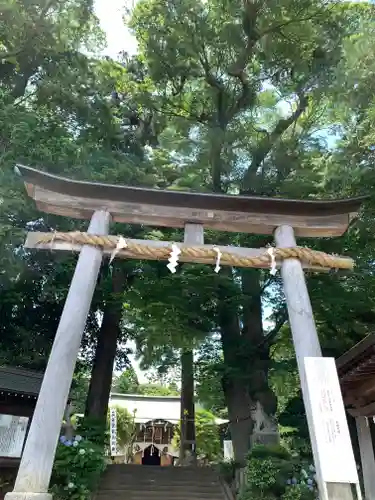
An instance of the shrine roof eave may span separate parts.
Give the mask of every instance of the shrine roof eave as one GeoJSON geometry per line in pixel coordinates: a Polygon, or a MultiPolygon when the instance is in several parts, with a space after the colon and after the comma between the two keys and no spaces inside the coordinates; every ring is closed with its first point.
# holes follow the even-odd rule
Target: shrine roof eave
{"type": "Polygon", "coordinates": [[[16,395],[24,395],[36,397],[38,396],[43,377],[42,373],[15,367],[0,367],[0,392],[8,393],[16,395]]]}
{"type": "Polygon", "coordinates": [[[299,236],[338,236],[344,233],[352,217],[357,214],[365,197],[335,200],[301,200],[252,196],[237,196],[153,189],[73,180],[51,174],[22,165],[17,165],[17,170],[23,179],[28,193],[41,211],[81,219],[89,219],[94,211],[106,209],[111,212],[114,221],[158,226],[183,227],[187,222],[201,224],[218,230],[264,234],[272,234],[275,228],[281,224],[292,225],[299,236]]]}
{"type": "Polygon", "coordinates": [[[336,364],[339,375],[340,378],[344,378],[347,374],[357,369],[364,364],[374,357],[375,353],[375,333],[373,333],[368,335],[363,339],[352,347],[336,360],[336,364]]]}
{"type": "Polygon", "coordinates": [[[375,334],[370,334],[365,338],[342,355],[336,362],[344,403],[348,413],[354,416],[371,416],[375,415],[375,334]]]}

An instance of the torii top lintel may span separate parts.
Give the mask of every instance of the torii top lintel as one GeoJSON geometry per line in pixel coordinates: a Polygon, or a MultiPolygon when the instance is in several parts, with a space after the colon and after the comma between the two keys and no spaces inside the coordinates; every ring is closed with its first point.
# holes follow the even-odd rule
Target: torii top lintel
{"type": "Polygon", "coordinates": [[[352,217],[356,215],[364,199],[363,197],[343,200],[297,200],[249,196],[235,196],[152,189],[78,181],[53,175],[22,165],[16,165],[24,181],[28,193],[41,211],[78,219],[90,219],[94,211],[106,209],[110,212],[114,221],[119,222],[169,227],[183,227],[187,223],[203,224],[205,227],[225,231],[264,234],[272,234],[276,227],[283,225],[289,225],[293,227],[297,236],[306,237],[325,237],[340,236],[345,232],[352,217]]]}

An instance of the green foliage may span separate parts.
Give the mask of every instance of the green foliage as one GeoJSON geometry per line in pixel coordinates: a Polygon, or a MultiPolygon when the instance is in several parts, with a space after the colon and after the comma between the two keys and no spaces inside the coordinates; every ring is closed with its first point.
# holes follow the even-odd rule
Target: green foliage
{"type": "Polygon", "coordinates": [[[316,493],[314,493],[310,490],[308,489],[306,485],[302,484],[297,484],[299,485],[288,486],[285,491],[285,492],[281,498],[281,500],[315,500],[316,496],[316,493]]]}
{"type": "Polygon", "coordinates": [[[313,477],[313,468],[308,474],[302,466],[297,458],[292,456],[286,449],[280,446],[259,446],[254,446],[249,455],[246,472],[247,478],[247,484],[239,495],[240,500],[262,499],[267,500],[274,500],[278,499],[291,500],[314,500],[316,496],[316,486],[313,477]]]}
{"type": "Polygon", "coordinates": [[[79,418],[76,425],[77,433],[85,438],[85,440],[92,442],[104,447],[108,444],[108,433],[105,425],[99,420],[95,418],[91,417],[79,418]]]}
{"type": "Polygon", "coordinates": [[[149,383],[151,384],[143,384],[139,385],[138,389],[138,393],[149,396],[179,396],[180,392],[178,391],[177,387],[173,386],[164,386],[159,384],[155,384],[149,383]]]}
{"type": "Polygon", "coordinates": [[[117,392],[123,394],[131,394],[138,393],[139,387],[139,383],[137,375],[133,367],[129,367],[113,380],[112,387],[113,392],[117,392]]]}
{"type": "Polygon", "coordinates": [[[84,413],[85,409],[85,403],[87,396],[89,388],[90,380],[90,375],[85,368],[79,369],[80,367],[78,363],[73,379],[70,392],[70,396],[71,402],[73,406],[74,412],[79,414],[84,413]]]}
{"type": "MultiPolygon", "coordinates": [[[[215,416],[207,410],[197,410],[195,415],[196,433],[197,454],[206,458],[210,461],[217,461],[222,454],[221,445],[218,426],[215,422],[215,416]]],[[[173,440],[174,447],[178,449],[180,445],[180,430],[178,429],[175,434],[173,440]]]]}
{"type": "Polygon", "coordinates": [[[225,371],[223,357],[219,338],[209,337],[200,345],[195,366],[195,374],[197,399],[203,407],[214,414],[223,418],[227,418],[227,412],[222,382],[222,378],[225,371]]]}
{"type": "Polygon", "coordinates": [[[147,396],[179,396],[180,394],[177,386],[170,384],[166,385],[158,383],[148,383],[140,384],[138,380],[137,375],[133,367],[130,367],[123,372],[117,377],[115,379],[113,383],[113,391],[123,394],[141,394],[147,396]]]}
{"type": "MultiPolygon", "coordinates": [[[[371,194],[359,218],[344,237],[319,241],[299,242],[325,251],[353,255],[357,260],[356,272],[349,275],[314,275],[307,278],[324,354],[337,356],[371,331],[375,322],[374,235],[374,143],[374,71],[373,6],[366,2],[270,1],[265,9],[260,2],[168,0],[139,0],[130,24],[141,47],[136,58],[122,56],[117,62],[97,55],[103,41],[91,0],[48,1],[4,0],[0,25],[0,268],[0,362],[44,370],[75,264],[75,257],[58,253],[28,252],[21,250],[26,230],[78,230],[86,226],[78,221],[41,214],[26,196],[23,185],[12,171],[17,161],[77,179],[204,192],[298,197],[303,199],[334,198],[371,194]],[[119,99],[110,96],[115,89],[119,99]]],[[[306,427],[292,407],[298,400],[298,380],[289,329],[268,327],[271,335],[260,349],[266,327],[261,327],[262,314],[277,324],[284,302],[279,278],[269,279],[268,271],[212,273],[212,266],[183,265],[173,277],[162,263],[120,263],[134,279],[125,300],[121,293],[115,300],[125,304],[116,358],[122,370],[127,360],[126,339],[135,339],[144,367],[156,367],[161,373],[178,366],[180,348],[194,348],[198,354],[196,373],[198,398],[212,412],[249,415],[247,408],[232,406],[228,387],[240,387],[272,413],[275,400],[270,395],[268,381],[279,398],[278,408],[284,428],[294,429],[287,439],[290,448],[307,449],[306,427]]],[[[111,269],[104,264],[83,339],[80,359],[87,370],[91,367],[101,315],[110,302],[111,269]]],[[[112,230],[128,237],[181,241],[182,230],[155,230],[118,223],[112,230]]],[[[206,243],[252,247],[268,245],[270,238],[205,231],[206,243]]],[[[177,394],[176,388],[150,384],[141,385],[128,371],[119,381],[121,392],[162,395],[177,394]]],[[[91,438],[105,441],[105,429],[96,429],[91,438]]],[[[73,389],[75,400],[83,402],[78,389],[82,379],[73,389]]]]}
{"type": "Polygon", "coordinates": [[[71,440],[61,439],[57,449],[54,465],[51,483],[51,491],[57,500],[89,500],[96,489],[98,485],[100,478],[106,467],[106,462],[103,445],[87,439],[83,439],[78,435],[71,440]]]}

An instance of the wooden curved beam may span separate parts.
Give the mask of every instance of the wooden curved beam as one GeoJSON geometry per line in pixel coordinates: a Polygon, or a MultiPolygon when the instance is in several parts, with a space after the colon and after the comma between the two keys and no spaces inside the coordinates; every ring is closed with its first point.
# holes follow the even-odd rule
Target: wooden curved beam
{"type": "Polygon", "coordinates": [[[346,230],[352,217],[356,215],[365,197],[341,200],[293,200],[278,198],[235,196],[142,188],[72,180],[47,173],[19,164],[17,168],[24,181],[29,196],[35,200],[37,206],[41,211],[81,219],[89,219],[96,210],[106,209],[110,212],[114,221],[155,226],[174,227],[183,227],[187,223],[202,224],[206,227],[224,231],[264,234],[272,234],[276,227],[283,225],[293,225],[296,235],[306,237],[328,237],[342,235],[346,230]]]}

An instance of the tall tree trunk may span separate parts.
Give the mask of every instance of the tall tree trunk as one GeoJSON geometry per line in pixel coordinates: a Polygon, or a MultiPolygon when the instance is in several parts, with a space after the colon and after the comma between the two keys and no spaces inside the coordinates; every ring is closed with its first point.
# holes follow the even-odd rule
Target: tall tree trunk
{"type": "MultiPolygon", "coordinates": [[[[219,293],[219,320],[224,360],[226,369],[223,379],[223,388],[228,411],[235,461],[242,465],[251,446],[252,442],[259,442],[261,438],[267,437],[268,441],[277,441],[277,436],[273,440],[276,430],[273,416],[276,411],[276,399],[268,384],[269,354],[269,348],[261,346],[264,339],[262,323],[261,290],[258,271],[246,270],[242,275],[243,311],[241,324],[239,318],[239,312],[227,288],[222,287],[219,293]]],[[[231,270],[223,270],[231,278],[231,270]]]]}
{"type": "Polygon", "coordinates": [[[248,347],[249,357],[248,369],[250,396],[253,402],[252,409],[252,418],[254,426],[251,439],[252,443],[272,444],[278,441],[278,435],[275,415],[277,408],[277,399],[269,385],[268,375],[270,362],[270,350],[269,346],[263,343],[264,337],[262,317],[262,290],[260,284],[260,271],[246,269],[241,272],[241,278],[244,302],[243,321],[243,337],[248,347]]]}
{"type": "Polygon", "coordinates": [[[117,341],[121,331],[121,325],[123,302],[122,292],[129,286],[129,278],[121,268],[115,263],[113,268],[112,285],[110,296],[106,302],[104,307],[102,323],[100,328],[91,377],[85,412],[85,416],[96,419],[104,423],[107,416],[109,398],[110,394],[113,371],[117,348],[117,341]]]}
{"type": "Polygon", "coordinates": [[[180,462],[183,462],[188,451],[190,453],[193,460],[195,460],[196,454],[195,410],[194,385],[194,367],[193,350],[189,349],[183,349],[181,353],[181,428],[180,451],[180,462]]]}
{"type": "MultiPolygon", "coordinates": [[[[230,431],[233,448],[235,462],[242,467],[245,465],[246,457],[250,448],[250,443],[253,427],[253,423],[251,414],[252,402],[249,395],[249,387],[246,380],[232,375],[227,374],[223,379],[223,386],[226,404],[228,408],[228,415],[230,422],[230,431]]],[[[222,336],[230,337],[232,335],[228,332],[222,336]]],[[[229,351],[227,349],[224,358],[228,358],[229,351]]]]}
{"type": "MultiPolygon", "coordinates": [[[[230,422],[230,429],[235,461],[243,467],[250,446],[250,438],[253,427],[253,422],[251,416],[251,411],[252,403],[249,390],[249,380],[247,372],[243,368],[243,357],[246,356],[246,346],[244,346],[238,316],[237,305],[233,302],[232,291],[225,283],[219,289],[219,321],[225,368],[222,384],[230,422]]],[[[226,268],[221,271],[232,280],[232,269],[226,268]]]]}

